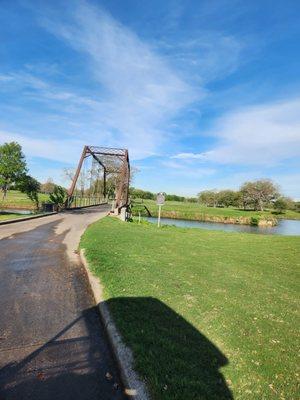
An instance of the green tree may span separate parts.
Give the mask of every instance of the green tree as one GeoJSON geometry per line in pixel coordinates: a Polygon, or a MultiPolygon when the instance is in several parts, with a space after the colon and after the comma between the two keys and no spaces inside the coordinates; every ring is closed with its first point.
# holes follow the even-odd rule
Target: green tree
{"type": "Polygon", "coordinates": [[[40,191],[43,193],[48,194],[52,193],[54,190],[55,185],[52,179],[53,178],[48,178],[46,182],[42,184],[41,185],[40,191]]]}
{"type": "Polygon", "coordinates": [[[240,192],[238,192],[231,190],[223,190],[219,192],[218,191],[217,197],[218,205],[221,206],[227,207],[234,206],[238,206],[240,201],[240,192]]]}
{"type": "Polygon", "coordinates": [[[40,189],[40,183],[34,178],[28,175],[23,175],[20,179],[16,187],[18,189],[29,197],[29,199],[35,203],[36,209],[40,208],[39,207],[39,202],[38,193],[40,189]]]}
{"type": "Polygon", "coordinates": [[[287,209],[287,203],[285,199],[283,198],[278,198],[273,204],[274,209],[278,212],[281,213],[287,209]]]}
{"type": "Polygon", "coordinates": [[[67,195],[66,191],[63,187],[56,185],[55,186],[53,191],[54,192],[50,194],[49,198],[52,203],[55,204],[58,209],[58,210],[63,208],[67,197],[66,195],[67,195]]]}
{"type": "Polygon", "coordinates": [[[133,188],[135,187],[130,187],[130,191],[129,192],[131,197],[135,199],[155,199],[156,197],[156,195],[155,194],[148,191],[145,191],[141,189],[133,188]]]}
{"type": "Polygon", "coordinates": [[[206,190],[204,191],[203,191],[198,194],[199,202],[207,206],[212,207],[216,207],[217,205],[217,200],[218,194],[216,190],[206,190]]]}
{"type": "Polygon", "coordinates": [[[11,142],[9,143],[5,143],[2,145],[0,145],[0,186],[3,193],[3,199],[5,199],[8,190],[10,185],[16,183],[21,180],[24,175],[27,171],[25,157],[19,144],[15,142],[11,142]]]}
{"type": "Polygon", "coordinates": [[[166,194],[166,198],[165,196],[166,201],[174,201],[183,202],[185,201],[185,197],[172,194],[166,194]]]}
{"type": "Polygon", "coordinates": [[[284,196],[280,197],[286,202],[286,209],[290,210],[294,210],[295,208],[295,202],[292,198],[284,196]]]}
{"type": "Polygon", "coordinates": [[[244,207],[251,206],[256,210],[263,211],[265,206],[276,200],[279,196],[279,191],[277,187],[271,180],[266,179],[264,180],[259,180],[252,182],[247,182],[243,184],[240,190],[242,194],[244,207]]]}
{"type": "Polygon", "coordinates": [[[196,203],[200,200],[196,197],[188,197],[190,198],[185,198],[185,201],[188,202],[192,203],[196,203]]]}

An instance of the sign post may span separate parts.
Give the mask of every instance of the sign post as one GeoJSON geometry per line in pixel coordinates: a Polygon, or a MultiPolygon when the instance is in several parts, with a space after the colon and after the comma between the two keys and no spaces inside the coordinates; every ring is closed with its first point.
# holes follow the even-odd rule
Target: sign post
{"type": "Polygon", "coordinates": [[[164,193],[161,192],[157,194],[157,197],[156,202],[158,206],[158,227],[160,227],[161,213],[161,208],[163,204],[164,206],[165,201],[165,197],[164,193]]]}
{"type": "Polygon", "coordinates": [[[161,212],[161,209],[162,205],[160,204],[157,206],[159,207],[158,212],[158,227],[160,227],[161,212]]]}

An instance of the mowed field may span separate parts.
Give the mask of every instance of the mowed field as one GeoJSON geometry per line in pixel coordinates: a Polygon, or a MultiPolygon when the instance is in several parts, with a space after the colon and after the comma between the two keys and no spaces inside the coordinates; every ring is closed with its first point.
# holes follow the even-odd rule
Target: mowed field
{"type": "MultiPolygon", "coordinates": [[[[8,191],[7,196],[5,200],[2,199],[2,193],[0,193],[1,194],[0,201],[0,209],[26,209],[33,210],[35,207],[34,203],[26,196],[26,194],[20,192],[20,191],[19,191],[12,190],[8,191]]],[[[40,202],[49,200],[49,196],[45,194],[39,193],[39,198],[40,202]]]]}
{"type": "MultiPolygon", "coordinates": [[[[300,212],[289,210],[279,214],[272,210],[268,210],[263,212],[255,211],[248,211],[231,207],[225,208],[221,208],[207,207],[198,203],[181,202],[173,201],[166,201],[165,205],[162,208],[162,216],[170,218],[190,219],[195,220],[202,219],[204,215],[216,217],[233,218],[239,218],[244,217],[248,218],[255,217],[253,218],[261,217],[266,219],[271,218],[300,219],[300,212]]],[[[153,216],[156,216],[158,212],[158,207],[154,200],[136,200],[136,204],[140,203],[147,206],[153,216]]]]}
{"type": "Polygon", "coordinates": [[[82,238],[81,247],[86,249],[86,255],[92,270],[100,278],[104,288],[104,295],[123,338],[133,351],[136,369],[145,380],[154,400],[239,399],[299,399],[299,331],[299,291],[300,237],[292,237],[243,234],[180,228],[166,226],[159,229],[151,224],[123,223],[110,216],[89,227],[82,238]]]}
{"type": "Polygon", "coordinates": [[[23,215],[13,213],[9,213],[1,214],[0,212],[0,222],[3,221],[11,219],[21,218],[25,216],[23,215]]]}

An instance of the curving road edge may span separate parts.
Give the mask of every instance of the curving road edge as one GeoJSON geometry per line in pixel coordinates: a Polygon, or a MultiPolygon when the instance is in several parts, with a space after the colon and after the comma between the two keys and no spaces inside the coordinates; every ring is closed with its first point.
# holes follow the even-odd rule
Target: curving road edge
{"type": "Polygon", "coordinates": [[[133,367],[133,356],[131,350],[123,343],[122,338],[117,329],[110,312],[104,300],[102,286],[98,277],[97,277],[91,273],[85,254],[85,250],[81,248],[80,253],[82,263],[86,271],[90,285],[92,291],[96,302],[98,306],[101,318],[109,341],[116,361],[118,365],[121,377],[125,390],[125,394],[129,397],[135,400],[150,400],[150,397],[146,388],[145,384],[134,370],[133,367]]]}

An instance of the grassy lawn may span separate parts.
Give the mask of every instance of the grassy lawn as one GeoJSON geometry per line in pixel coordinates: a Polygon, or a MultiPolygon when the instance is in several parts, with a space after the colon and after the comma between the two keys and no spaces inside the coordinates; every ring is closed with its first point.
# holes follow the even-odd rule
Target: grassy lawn
{"type": "Polygon", "coordinates": [[[1,214],[0,212],[0,222],[3,221],[11,219],[21,218],[25,216],[23,215],[11,213],[7,214],[1,214]]]}
{"type": "MultiPolygon", "coordinates": [[[[6,198],[3,202],[2,198],[2,194],[1,192],[0,203],[0,210],[1,208],[5,208],[28,209],[33,209],[36,207],[35,206],[31,200],[26,196],[26,194],[13,190],[9,190],[6,198]]],[[[40,193],[39,198],[40,202],[48,200],[49,196],[45,194],[40,193]]]]}
{"type": "MultiPolygon", "coordinates": [[[[246,211],[230,207],[228,208],[218,208],[208,207],[195,203],[167,201],[162,208],[162,216],[170,218],[193,219],[197,220],[202,219],[203,215],[215,217],[236,218],[242,218],[244,217],[249,218],[254,217],[273,218],[300,219],[300,212],[288,210],[281,214],[275,214],[270,211],[259,212],[257,211],[246,211]]],[[[158,208],[155,201],[151,200],[144,200],[143,202],[149,209],[152,215],[157,216],[158,208]]]]}
{"type": "Polygon", "coordinates": [[[123,223],[110,216],[89,227],[82,238],[81,247],[85,248],[93,272],[99,276],[104,286],[105,297],[125,342],[132,348],[135,358],[135,368],[146,381],[154,400],[239,399],[298,399],[297,382],[300,373],[297,352],[299,348],[299,289],[300,237],[290,237],[228,233],[206,230],[177,228],[168,226],[158,229],[152,224],[123,223]]]}

